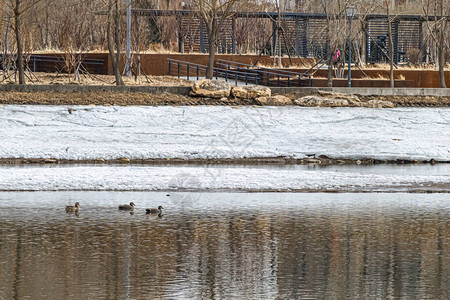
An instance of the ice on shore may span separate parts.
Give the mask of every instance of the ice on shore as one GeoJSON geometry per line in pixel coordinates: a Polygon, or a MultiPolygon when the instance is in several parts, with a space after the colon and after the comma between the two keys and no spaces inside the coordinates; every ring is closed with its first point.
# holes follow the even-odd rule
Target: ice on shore
{"type": "Polygon", "coordinates": [[[393,191],[397,192],[408,191],[412,189],[442,191],[446,189],[450,180],[450,173],[442,170],[436,173],[432,172],[415,172],[413,168],[407,172],[391,167],[377,172],[375,167],[365,167],[358,170],[347,169],[342,167],[326,168],[310,168],[306,166],[273,167],[261,166],[244,167],[230,166],[171,166],[110,166],[106,165],[86,166],[63,165],[61,166],[37,166],[25,167],[17,166],[0,168],[0,190],[7,191],[47,191],[68,190],[143,191],[162,190],[185,191],[226,190],[261,191],[287,191],[291,190],[314,191],[393,191]]]}
{"type": "Polygon", "coordinates": [[[96,159],[114,159],[122,157],[133,159],[160,158],[204,158],[285,157],[302,158],[306,156],[326,155],[333,158],[408,159],[450,161],[450,108],[405,108],[387,109],[276,107],[240,107],[236,109],[227,106],[161,107],[107,107],[73,106],[69,114],[68,106],[29,106],[7,105],[0,108],[0,158],[50,158],[75,160],[96,159]]]}

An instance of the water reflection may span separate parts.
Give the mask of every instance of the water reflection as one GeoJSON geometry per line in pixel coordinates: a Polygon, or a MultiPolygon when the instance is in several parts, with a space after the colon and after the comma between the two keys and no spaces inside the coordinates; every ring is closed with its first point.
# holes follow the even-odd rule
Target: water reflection
{"type": "Polygon", "coordinates": [[[196,197],[195,205],[184,205],[163,193],[125,192],[44,192],[26,193],[0,193],[0,299],[109,299],[208,298],[212,299],[375,298],[417,298],[448,299],[450,295],[450,228],[449,224],[450,206],[447,194],[352,194],[204,193],[196,197]],[[134,215],[117,210],[117,205],[132,201],[137,204],[134,215]],[[160,205],[167,209],[162,217],[145,214],[145,208],[160,205]],[[64,207],[78,201],[81,205],[79,215],[67,214],[64,207]]]}

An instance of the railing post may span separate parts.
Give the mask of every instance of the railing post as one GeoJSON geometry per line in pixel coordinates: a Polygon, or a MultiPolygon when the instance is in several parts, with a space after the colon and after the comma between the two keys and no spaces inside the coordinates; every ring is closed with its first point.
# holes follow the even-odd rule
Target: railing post
{"type": "Polygon", "coordinates": [[[248,85],[248,80],[249,68],[247,65],[247,70],[245,78],[245,84],[248,85]]]}
{"type": "Polygon", "coordinates": [[[292,76],[288,75],[288,87],[290,87],[290,77],[292,76]]]}
{"type": "Polygon", "coordinates": [[[179,79],[180,77],[180,64],[178,61],[178,66],[177,75],[179,79]]]}
{"type": "Polygon", "coordinates": [[[196,71],[196,75],[198,81],[199,79],[199,67],[197,66],[196,71]]]}
{"type": "Polygon", "coordinates": [[[187,64],[187,80],[189,80],[189,64],[187,64]]]}
{"type": "Polygon", "coordinates": [[[277,77],[277,86],[280,86],[280,75],[278,72],[277,77]]]}

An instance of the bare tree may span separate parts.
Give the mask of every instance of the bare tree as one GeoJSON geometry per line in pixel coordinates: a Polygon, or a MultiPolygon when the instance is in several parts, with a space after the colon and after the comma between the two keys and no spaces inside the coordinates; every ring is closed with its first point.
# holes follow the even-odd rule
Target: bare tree
{"type": "Polygon", "coordinates": [[[282,68],[282,52],[281,33],[281,20],[282,22],[281,10],[280,1],[276,0],[275,3],[276,8],[277,12],[276,27],[276,36],[278,37],[277,42],[276,46],[275,44],[276,49],[274,49],[274,66],[275,68],[275,55],[276,51],[275,50],[277,50],[278,54],[278,68],[282,68]]]}
{"type": "Polygon", "coordinates": [[[194,7],[205,24],[208,36],[209,50],[208,63],[206,73],[206,78],[211,79],[213,75],[214,60],[217,49],[217,39],[220,32],[225,21],[229,19],[234,15],[237,8],[235,7],[239,1],[237,0],[193,0],[194,7]]]}
{"type": "Polygon", "coordinates": [[[393,65],[394,67],[394,47],[392,35],[392,23],[396,16],[392,17],[391,14],[391,8],[390,10],[391,3],[389,0],[385,0],[383,4],[386,11],[386,15],[388,26],[388,48],[389,56],[390,78],[390,87],[393,88],[395,87],[394,74],[393,65]]]}
{"type": "Polygon", "coordinates": [[[107,30],[107,42],[113,70],[116,80],[116,85],[119,86],[124,85],[119,66],[121,51],[121,38],[120,34],[121,16],[121,12],[119,2],[119,0],[108,0],[108,7],[107,30]]]}
{"type": "Polygon", "coordinates": [[[6,0],[2,0],[0,3],[7,6],[13,14],[12,18],[14,22],[7,25],[13,27],[16,42],[17,58],[17,63],[16,63],[18,74],[19,80],[19,84],[25,84],[25,74],[24,47],[23,34],[22,32],[24,24],[27,22],[26,14],[30,9],[36,7],[40,2],[46,1],[49,6],[53,0],[12,0],[8,1],[6,0]]]}
{"type": "Polygon", "coordinates": [[[328,62],[327,85],[328,87],[332,87],[333,73],[333,56],[338,51],[339,45],[343,44],[345,39],[345,35],[343,31],[344,26],[343,25],[344,19],[342,16],[344,12],[345,8],[344,4],[342,0],[337,0],[330,3],[329,1],[325,0],[320,0],[320,5],[324,12],[326,16],[326,29],[328,40],[329,45],[328,62]]]}
{"type": "Polygon", "coordinates": [[[426,23],[428,28],[429,33],[433,40],[436,45],[437,55],[437,62],[439,73],[439,80],[441,88],[446,88],[445,75],[444,69],[446,63],[445,58],[447,50],[448,21],[448,17],[450,14],[450,0],[422,0],[422,10],[426,19],[426,23]],[[429,16],[434,16],[434,20],[432,21],[429,20],[429,16]]]}

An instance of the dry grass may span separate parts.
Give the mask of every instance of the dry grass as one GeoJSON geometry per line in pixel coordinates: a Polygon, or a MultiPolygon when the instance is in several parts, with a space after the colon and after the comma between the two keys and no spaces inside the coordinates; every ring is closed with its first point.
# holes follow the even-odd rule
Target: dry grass
{"type": "MultiPolygon", "coordinates": [[[[439,69],[434,65],[430,64],[426,65],[399,65],[395,68],[394,66],[394,70],[435,70],[439,69]]],[[[390,68],[389,64],[367,64],[362,68],[365,70],[372,70],[374,69],[379,70],[389,70],[390,68]]],[[[450,69],[450,63],[447,63],[444,70],[449,71],[450,69]]]]}
{"type": "MultiPolygon", "coordinates": [[[[74,79],[73,74],[65,74],[47,73],[35,72],[32,77],[32,81],[27,80],[27,84],[44,85],[65,85],[69,84],[74,85],[100,85],[109,86],[115,84],[115,77],[112,75],[80,75],[80,81],[74,79]]],[[[135,85],[146,86],[192,86],[193,82],[175,77],[171,76],[139,76],[136,81],[133,77],[129,78],[125,76],[123,78],[125,84],[131,86],[135,85]]],[[[0,83],[16,83],[12,80],[7,80],[0,83]]]]}

